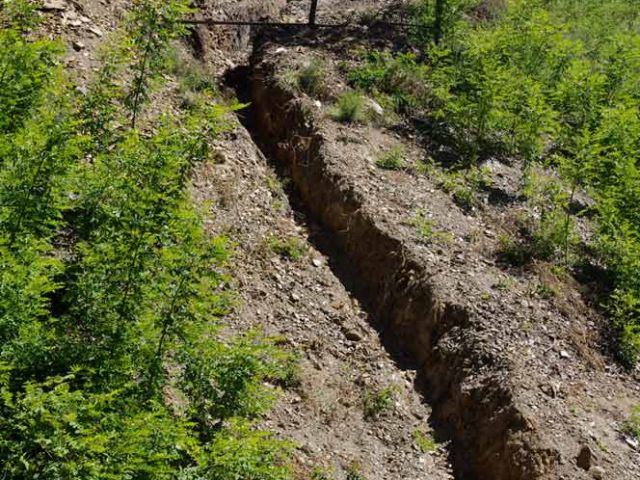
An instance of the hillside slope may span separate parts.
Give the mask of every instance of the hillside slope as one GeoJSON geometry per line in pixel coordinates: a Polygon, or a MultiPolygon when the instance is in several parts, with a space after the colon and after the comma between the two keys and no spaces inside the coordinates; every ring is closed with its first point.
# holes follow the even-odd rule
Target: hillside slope
{"type": "MultiPolygon", "coordinates": [[[[608,352],[606,321],[585,287],[571,277],[559,276],[543,261],[526,270],[505,265],[496,255],[502,233],[525,206],[519,192],[523,166],[492,161],[485,164],[494,182],[479,192],[472,208],[463,208],[433,172],[425,175],[421,160],[435,153],[412,125],[398,118],[348,124],[334,119],[336,101],[349,87],[343,64],[357,64],[360,51],[402,44],[403,32],[373,25],[323,30],[198,26],[180,47],[220,85],[220,97],[237,97],[252,105],[229,118],[232,128],[214,140],[215,159],[197,166],[190,182],[191,199],[205,211],[205,226],[212,235],[226,234],[234,244],[234,259],[226,268],[239,299],[226,327],[231,334],[260,327],[300,356],[298,378],[283,391],[274,409],[260,418],[260,425],[295,443],[293,456],[297,479],[377,480],[434,478],[523,479],[640,478],[640,455],[636,441],[622,433],[622,425],[640,398],[637,371],[625,371],[608,352]],[[320,95],[304,93],[290,78],[318,59],[328,72],[320,95]],[[401,168],[381,168],[380,158],[401,151],[401,168]]],[[[45,1],[43,30],[51,37],[63,39],[67,48],[65,66],[83,89],[98,65],[98,49],[131,7],[130,1],[45,1]]],[[[200,0],[198,18],[305,21],[308,1],[200,0]]],[[[319,21],[334,22],[397,16],[404,2],[320,0],[319,21]]],[[[176,108],[177,78],[167,78],[171,93],[153,95],[150,109],[158,113],[176,108]]],[[[389,107],[369,98],[369,108],[390,116],[389,107]]]]}

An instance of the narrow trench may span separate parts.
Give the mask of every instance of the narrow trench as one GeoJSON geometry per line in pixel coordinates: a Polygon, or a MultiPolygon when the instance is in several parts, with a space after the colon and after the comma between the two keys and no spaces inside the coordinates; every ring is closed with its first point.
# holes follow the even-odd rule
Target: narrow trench
{"type": "Polygon", "coordinates": [[[384,346],[399,368],[417,370],[415,389],[432,409],[430,421],[437,441],[448,441],[450,462],[456,479],[530,480],[548,478],[559,462],[559,453],[544,442],[518,403],[505,366],[500,358],[487,354],[475,333],[473,313],[453,298],[442,298],[432,280],[432,274],[402,239],[379,225],[355,187],[329,168],[325,156],[325,141],[294,96],[273,81],[275,66],[259,62],[264,40],[256,35],[250,63],[225,72],[224,83],[235,91],[238,99],[252,106],[240,112],[239,117],[255,143],[281,178],[291,178],[291,186],[287,192],[293,209],[314,228],[310,241],[326,256],[335,276],[366,311],[384,346]]]}
{"type": "MultiPolygon", "coordinates": [[[[380,340],[399,370],[415,370],[416,374],[414,388],[428,406],[427,381],[422,370],[411,354],[402,349],[390,336],[385,334],[385,323],[376,312],[376,302],[369,290],[353,270],[353,262],[334,232],[330,228],[323,225],[322,221],[304,201],[293,183],[287,167],[274,156],[270,143],[263,138],[256,121],[251,89],[252,73],[252,65],[245,64],[226,71],[223,80],[224,84],[235,91],[238,101],[250,105],[236,115],[281,181],[292,209],[295,221],[305,227],[309,233],[308,240],[326,259],[331,271],[353,298],[357,300],[367,314],[370,324],[378,333],[380,340]]],[[[434,434],[434,439],[439,443],[448,445],[448,461],[452,468],[452,472],[456,480],[467,480],[477,478],[471,471],[469,464],[461,449],[455,449],[452,430],[443,423],[431,418],[428,423],[434,434]]]]}

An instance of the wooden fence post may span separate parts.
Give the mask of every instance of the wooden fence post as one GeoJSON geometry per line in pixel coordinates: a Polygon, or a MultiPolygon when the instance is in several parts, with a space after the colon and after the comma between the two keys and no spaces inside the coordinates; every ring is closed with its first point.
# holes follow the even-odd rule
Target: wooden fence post
{"type": "Polygon", "coordinates": [[[311,3],[310,13],[309,18],[309,25],[314,26],[316,23],[316,16],[318,0],[312,0],[311,3]]]}

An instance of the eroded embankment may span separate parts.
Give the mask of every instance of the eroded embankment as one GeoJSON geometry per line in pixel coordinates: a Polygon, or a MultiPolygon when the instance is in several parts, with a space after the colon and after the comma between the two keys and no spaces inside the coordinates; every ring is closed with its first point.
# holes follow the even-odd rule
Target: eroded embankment
{"type": "Polygon", "coordinates": [[[325,154],[327,145],[308,108],[277,81],[275,64],[268,61],[268,44],[255,49],[251,64],[250,92],[253,109],[253,132],[266,154],[286,168],[305,206],[332,234],[353,267],[351,274],[360,285],[361,293],[373,309],[385,339],[397,350],[408,352],[419,367],[427,386],[425,393],[433,407],[436,419],[453,437],[457,460],[456,468],[462,477],[523,480],[550,477],[559,459],[556,451],[546,446],[537,433],[534,425],[519,406],[509,379],[507,363],[483,349],[475,333],[476,315],[439,290],[439,286],[431,281],[431,274],[401,237],[395,235],[392,226],[383,223],[367,205],[357,188],[334,166],[325,154]]]}

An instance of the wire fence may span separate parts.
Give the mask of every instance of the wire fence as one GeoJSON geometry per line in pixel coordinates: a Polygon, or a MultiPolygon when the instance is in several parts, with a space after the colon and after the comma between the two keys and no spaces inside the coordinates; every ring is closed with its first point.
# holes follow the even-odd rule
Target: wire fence
{"type": "MultiPolygon", "coordinates": [[[[355,22],[333,23],[317,23],[317,10],[319,0],[311,0],[309,14],[307,22],[278,22],[256,21],[225,20],[209,19],[194,19],[184,20],[184,23],[192,25],[229,26],[250,26],[263,27],[286,28],[332,28],[336,29],[353,27],[362,25],[362,23],[355,22]]],[[[415,28],[420,26],[410,22],[394,21],[374,20],[375,25],[406,28],[415,28]]]]}

